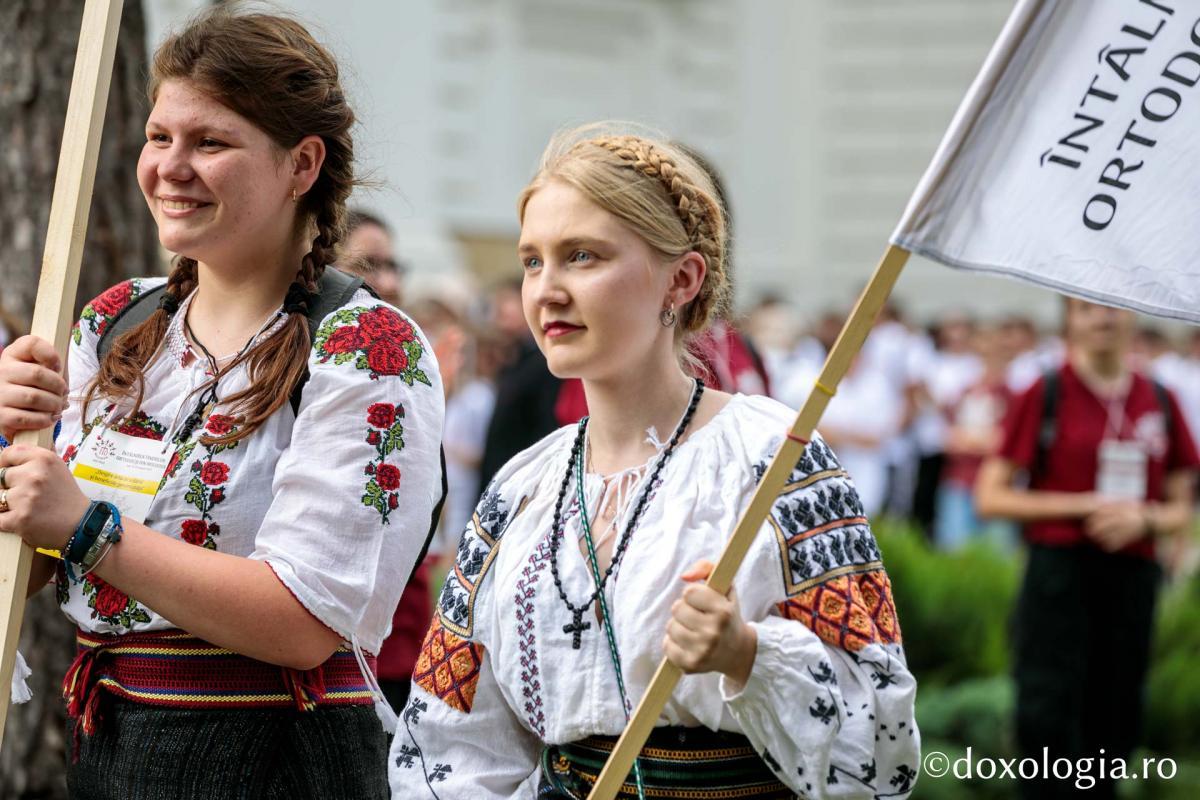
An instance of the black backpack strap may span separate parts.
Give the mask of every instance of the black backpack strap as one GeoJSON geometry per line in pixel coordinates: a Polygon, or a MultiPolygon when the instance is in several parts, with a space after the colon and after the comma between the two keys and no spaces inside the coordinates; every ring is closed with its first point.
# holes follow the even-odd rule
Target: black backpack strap
{"type": "Polygon", "coordinates": [[[1060,369],[1057,367],[1045,372],[1042,377],[1043,383],[1043,394],[1038,439],[1030,476],[1041,475],[1045,470],[1048,453],[1057,435],[1057,422],[1058,400],[1060,385],[1060,369]]]}
{"type": "Polygon", "coordinates": [[[150,303],[146,301],[159,295],[167,287],[165,282],[145,291],[123,308],[102,333],[97,344],[97,360],[102,362],[117,338],[148,319],[157,309],[157,302],[150,303]]]}
{"type": "MultiPolygon", "coordinates": [[[[323,319],[346,304],[359,289],[364,289],[374,297],[379,297],[371,287],[367,285],[361,277],[348,274],[328,265],[324,270],[318,284],[318,294],[311,306],[307,316],[310,338],[310,342],[315,340],[318,329],[323,319]]],[[[290,404],[294,414],[298,415],[304,387],[309,379],[308,370],[297,384],[290,396],[290,404]]]]}
{"type": "Polygon", "coordinates": [[[429,548],[435,536],[440,523],[444,506],[448,493],[448,482],[444,447],[439,446],[439,450],[441,477],[441,493],[432,511],[430,527],[427,536],[418,556],[414,563],[413,570],[406,579],[406,584],[412,577],[413,572],[420,566],[427,556],[429,548]]]}
{"type": "Polygon", "coordinates": [[[1174,424],[1172,406],[1167,388],[1157,380],[1151,378],[1150,381],[1158,403],[1164,416],[1165,433],[1169,442],[1172,437],[1174,424]]]}
{"type": "Polygon", "coordinates": [[[359,289],[364,289],[378,300],[376,292],[364,282],[362,277],[344,272],[332,266],[326,266],[318,283],[318,295],[309,310],[308,319],[310,338],[315,339],[317,331],[322,320],[348,302],[359,289]]]}

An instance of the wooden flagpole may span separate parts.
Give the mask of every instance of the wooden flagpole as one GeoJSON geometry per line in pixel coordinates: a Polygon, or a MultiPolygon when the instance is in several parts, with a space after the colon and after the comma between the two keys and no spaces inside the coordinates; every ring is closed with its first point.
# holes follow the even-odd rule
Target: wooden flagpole
{"type": "MultiPolygon", "coordinates": [[[[864,289],[827,358],[821,373],[786,438],[776,454],[707,581],[707,585],[722,594],[727,593],[744,558],[801,455],[829,401],[857,355],[909,257],[909,251],[889,244],[870,281],[864,289]]],[[[614,800],[682,674],[681,670],[663,658],[647,690],[589,794],[589,800],[614,800]]]]}
{"type": "MultiPolygon", "coordinates": [[[[48,230],[31,332],[52,343],[65,360],[93,188],[123,0],[86,0],[85,4],[49,218],[48,230]]],[[[2,739],[10,701],[10,688],[34,551],[17,536],[0,532],[0,743],[2,739]]],[[[52,430],[19,433],[15,443],[52,447],[52,430]]]]}

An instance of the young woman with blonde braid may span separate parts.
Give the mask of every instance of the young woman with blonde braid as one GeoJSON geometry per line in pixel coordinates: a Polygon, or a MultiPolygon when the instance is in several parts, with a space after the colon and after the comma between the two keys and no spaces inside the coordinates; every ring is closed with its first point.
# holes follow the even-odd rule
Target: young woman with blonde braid
{"type": "MultiPolygon", "coordinates": [[[[397,600],[425,539],[440,487],[438,452],[444,406],[438,371],[423,335],[402,314],[359,289],[309,327],[314,310],[326,308],[327,263],[340,235],[353,177],[352,114],[342,91],[336,61],[299,23],[280,17],[215,10],[197,19],[158,48],[150,76],[150,115],[136,174],[167,250],[180,254],[168,279],[127,280],[88,303],[74,333],[65,376],[53,348],[35,337],[20,338],[0,356],[0,427],[4,434],[50,426],[62,414],[56,454],[16,445],[0,452],[0,526],[39,548],[62,551],[55,582],[61,609],[79,628],[79,654],[63,685],[70,714],[68,784],[72,798],[386,798],[386,734],[372,707],[376,694],[369,663],[386,635],[397,600]],[[104,333],[137,306],[149,316],[100,350],[104,333]]],[[[33,588],[46,584],[55,562],[40,556],[33,588]]]]}
{"type": "Polygon", "coordinates": [[[525,316],[555,375],[582,378],[592,416],[548,436],[504,465],[486,491],[463,535],[414,675],[414,685],[389,757],[393,798],[584,798],[663,654],[686,672],[620,797],[754,798],[905,797],[912,790],[920,742],[913,720],[915,681],[906,668],[888,577],[852,483],[818,435],[807,448],[726,598],[702,584],[795,415],[772,399],[707,391],[689,374],[688,341],[705,327],[726,295],[724,217],[702,168],[665,141],[589,127],[554,139],[518,204],[525,316]]]}

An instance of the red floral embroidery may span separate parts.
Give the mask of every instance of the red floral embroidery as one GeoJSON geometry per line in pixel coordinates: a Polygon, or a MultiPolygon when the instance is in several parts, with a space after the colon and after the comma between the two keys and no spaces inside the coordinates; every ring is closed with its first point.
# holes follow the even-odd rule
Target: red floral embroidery
{"type": "Polygon", "coordinates": [[[208,535],[208,523],[201,519],[197,519],[183,521],[181,531],[181,538],[186,542],[195,545],[202,545],[207,541],[208,535]]]}
{"type": "Polygon", "coordinates": [[[407,320],[386,307],[379,307],[360,315],[358,321],[360,327],[370,340],[388,338],[401,342],[409,341],[415,338],[415,329],[407,320]]]}
{"type": "Polygon", "coordinates": [[[398,468],[390,464],[380,464],[376,471],[375,479],[383,490],[388,491],[392,491],[398,488],[400,483],[401,473],[398,468]]]}
{"type": "Polygon", "coordinates": [[[132,281],[126,281],[110,288],[92,301],[90,305],[98,314],[110,317],[120,312],[131,301],[133,294],[132,281]]]}
{"type": "Polygon", "coordinates": [[[413,325],[396,311],[386,306],[378,306],[372,309],[344,309],[337,312],[318,330],[314,343],[320,364],[330,360],[339,365],[353,361],[357,368],[369,371],[371,379],[377,379],[382,375],[399,376],[410,387],[416,382],[432,385],[418,364],[425,351],[413,325]]]}
{"type": "Polygon", "coordinates": [[[110,585],[105,584],[97,589],[95,609],[99,616],[114,616],[126,607],[129,599],[127,595],[110,585]]]}
{"type": "Polygon", "coordinates": [[[210,461],[204,465],[200,471],[200,478],[203,483],[209,486],[219,486],[225,483],[229,477],[229,468],[227,464],[220,462],[210,461]]]}
{"type": "Polygon", "coordinates": [[[367,408],[368,431],[365,438],[367,443],[375,448],[376,458],[364,467],[364,473],[369,476],[361,501],[364,505],[374,508],[379,512],[383,523],[388,524],[390,512],[396,510],[399,504],[397,491],[400,485],[402,476],[401,470],[393,464],[386,463],[387,458],[404,447],[403,427],[400,421],[404,416],[404,406],[384,403],[374,403],[367,408]]]}
{"type": "MultiPolygon", "coordinates": [[[[235,449],[241,443],[201,445],[205,451],[204,457],[191,463],[191,477],[184,500],[200,512],[200,518],[183,522],[179,536],[183,541],[216,550],[215,538],[220,534],[220,527],[213,519],[212,510],[226,499],[228,488],[224,485],[230,480],[230,469],[228,464],[215,460],[215,456],[226,450],[235,449]]],[[[223,436],[236,430],[236,419],[225,415],[211,414],[206,422],[205,429],[210,435],[223,436]]],[[[181,458],[187,456],[198,442],[191,441],[184,452],[175,454],[181,458]]]]}
{"type": "Polygon", "coordinates": [[[362,330],[356,326],[347,326],[334,330],[325,345],[324,351],[333,354],[349,353],[364,347],[366,342],[362,330]]]}
{"type": "Polygon", "coordinates": [[[395,421],[395,409],[392,405],[385,403],[375,403],[368,407],[368,423],[375,428],[388,429],[395,421]]]}
{"type": "Polygon", "coordinates": [[[145,438],[157,441],[162,441],[166,433],[165,427],[140,410],[134,416],[125,418],[113,428],[116,432],[136,438],[145,438]]]}
{"type": "Polygon", "coordinates": [[[205,428],[208,433],[214,436],[225,436],[233,431],[236,421],[234,417],[218,414],[211,414],[206,421],[205,428]]]}
{"type": "Polygon", "coordinates": [[[93,575],[89,574],[82,581],[84,595],[88,598],[88,605],[93,611],[93,616],[109,624],[129,628],[135,623],[149,623],[151,619],[148,612],[138,603],[123,592],[93,575]]]}
{"type": "Polygon", "coordinates": [[[72,338],[77,345],[82,343],[81,327],[85,325],[96,335],[102,335],[112,320],[127,306],[143,292],[143,282],[135,279],[118,284],[110,288],[88,303],[84,308],[80,318],[72,328],[72,338]]]}
{"type": "Polygon", "coordinates": [[[372,343],[367,352],[367,362],[372,372],[381,375],[400,375],[405,371],[408,365],[408,357],[402,345],[391,339],[379,339],[372,343]]]}

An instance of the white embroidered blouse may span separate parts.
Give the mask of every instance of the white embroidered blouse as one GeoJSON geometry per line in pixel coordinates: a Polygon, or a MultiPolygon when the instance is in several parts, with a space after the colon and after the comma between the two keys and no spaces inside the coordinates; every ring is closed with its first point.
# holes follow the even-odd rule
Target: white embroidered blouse
{"type": "MultiPolygon", "coordinates": [[[[914,722],[915,681],[906,666],[888,578],[855,488],[819,435],[806,449],[735,580],[742,614],[757,629],[758,649],[750,679],[737,692],[717,673],[684,675],[658,723],[743,733],[780,779],[803,798],[907,797],[916,779],[920,738],[914,722]]],[[[394,798],[531,798],[537,793],[539,756],[544,744],[565,744],[593,735],[619,735],[626,722],[603,629],[590,609],[578,650],[564,627],[573,621],[552,579],[550,537],[554,508],[576,433],[573,426],[558,431],[511,460],[488,487],[464,533],[414,673],[414,685],[390,754],[390,779],[394,798]]],[[[672,604],[684,585],[678,576],[702,557],[715,561],[794,418],[794,412],[769,398],[736,395],[717,415],[678,446],[665,468],[606,592],[630,703],[636,707],[662,655],[662,643],[672,604]]],[[[579,510],[571,488],[564,506],[565,537],[556,555],[565,594],[579,606],[595,587],[580,547],[579,510]]],[[[605,484],[601,477],[585,477],[585,496],[592,516],[605,484]]]]}
{"type": "MultiPolygon", "coordinates": [[[[267,562],[283,584],[316,617],[345,639],[377,655],[406,580],[429,531],[432,510],[441,490],[439,447],[445,409],[437,363],[423,334],[404,315],[360,290],[344,306],[322,320],[308,358],[309,376],[296,414],[287,402],[250,436],[229,446],[201,444],[201,434],[221,435],[231,430],[234,422],[220,402],[186,440],[171,442],[197,404],[211,371],[206,357],[192,352],[181,328],[190,297],[175,314],[160,352],[145,371],[145,392],[141,413],[131,420],[106,401],[94,401],[86,416],[82,412],[82,394],[98,369],[97,344],[106,327],[133,300],[165,279],[135,279],[115,286],[88,304],[73,332],[68,364],[71,399],[55,443],[60,456],[72,464],[85,438],[107,424],[126,434],[162,441],[175,451],[144,524],[190,544],[267,562]]],[[[136,599],[90,575],[79,581],[69,580],[60,566],[56,581],[59,604],[72,621],[88,631],[117,634],[175,627],[136,599]]],[[[228,398],[249,384],[245,363],[221,377],[217,397],[228,398]]],[[[280,314],[257,337],[270,337],[286,320],[280,314]]]]}

